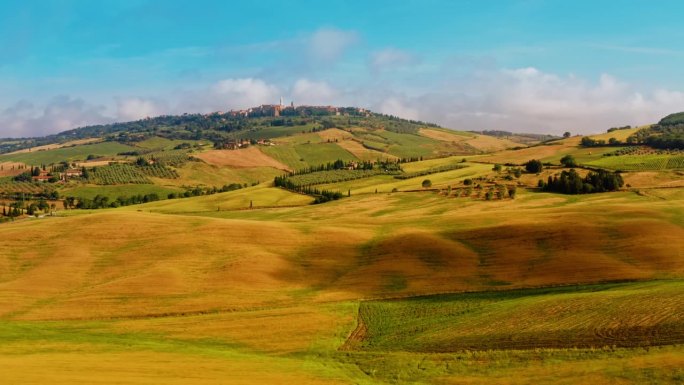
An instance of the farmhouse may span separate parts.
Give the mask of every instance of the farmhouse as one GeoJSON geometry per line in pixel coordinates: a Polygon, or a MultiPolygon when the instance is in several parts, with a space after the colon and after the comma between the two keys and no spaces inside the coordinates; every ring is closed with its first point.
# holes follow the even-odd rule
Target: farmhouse
{"type": "Polygon", "coordinates": [[[71,169],[68,169],[64,172],[60,174],[60,180],[65,181],[72,178],[79,178],[83,175],[81,169],[75,168],[71,169]]]}
{"type": "Polygon", "coordinates": [[[51,177],[49,172],[45,170],[41,170],[38,176],[33,176],[32,179],[37,182],[48,182],[51,177]]]}

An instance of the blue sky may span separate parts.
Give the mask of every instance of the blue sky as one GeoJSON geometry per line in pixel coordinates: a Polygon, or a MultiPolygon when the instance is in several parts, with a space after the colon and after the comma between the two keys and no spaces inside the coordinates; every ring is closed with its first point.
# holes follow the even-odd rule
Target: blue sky
{"type": "Polygon", "coordinates": [[[684,3],[677,1],[295,1],[230,2],[226,1],[4,1],[0,3],[0,136],[41,135],[87,124],[136,119],[157,114],[226,110],[277,101],[280,96],[294,103],[356,105],[409,118],[432,121],[458,129],[498,129],[543,132],[598,132],[615,125],[650,123],[671,112],[684,110],[684,30],[681,25],[684,3]]]}

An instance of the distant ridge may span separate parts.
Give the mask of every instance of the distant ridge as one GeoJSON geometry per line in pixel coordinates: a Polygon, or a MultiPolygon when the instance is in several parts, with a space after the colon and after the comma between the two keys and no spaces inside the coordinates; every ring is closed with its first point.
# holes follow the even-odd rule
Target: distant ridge
{"type": "Polygon", "coordinates": [[[381,128],[402,133],[415,133],[421,127],[441,127],[437,124],[400,118],[395,116],[376,113],[364,108],[356,107],[314,106],[303,105],[299,106],[277,104],[279,105],[263,105],[241,110],[222,111],[203,114],[198,113],[149,117],[133,121],[85,126],[42,137],[1,139],[0,153],[6,153],[33,147],[85,138],[102,137],[110,140],[129,141],[136,141],[148,136],[153,135],[176,139],[189,140],[207,139],[213,141],[221,141],[242,131],[272,126],[301,126],[310,129],[324,129],[341,124],[350,125],[357,124],[375,128],[381,128]]]}

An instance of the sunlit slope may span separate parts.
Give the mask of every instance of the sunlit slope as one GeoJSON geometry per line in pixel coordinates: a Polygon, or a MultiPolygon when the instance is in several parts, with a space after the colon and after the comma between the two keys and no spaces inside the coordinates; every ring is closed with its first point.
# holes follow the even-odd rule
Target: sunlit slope
{"type": "Polygon", "coordinates": [[[491,152],[503,150],[511,148],[524,146],[519,143],[506,139],[485,135],[439,128],[424,128],[419,130],[420,135],[433,139],[452,144],[456,148],[461,147],[467,153],[472,152],[473,149],[479,152],[491,152]]]}
{"type": "Polygon", "coordinates": [[[368,301],[361,304],[359,311],[359,323],[344,349],[389,351],[396,350],[428,352],[448,352],[466,350],[558,348],[600,348],[606,346],[634,347],[684,343],[684,281],[656,281],[643,283],[609,284],[505,291],[427,296],[400,300],[368,301]]]}
{"type": "Polygon", "coordinates": [[[0,313],[3,317],[35,319],[108,317],[207,311],[287,303],[302,295],[320,300],[384,297],[466,290],[496,289],[624,279],[675,278],[684,275],[684,236],[681,195],[667,199],[626,193],[571,197],[543,194],[522,194],[515,200],[490,202],[450,199],[427,193],[382,194],[348,198],[324,205],[269,209],[246,209],[245,203],[262,191],[256,188],[198,198],[184,199],[72,216],[6,224],[0,228],[0,283],[0,313]],[[231,205],[234,198],[237,210],[219,209],[220,205],[231,205]],[[192,213],[194,217],[157,213],[192,213]]]}
{"type": "Polygon", "coordinates": [[[620,130],[613,130],[615,131],[594,135],[590,135],[591,138],[595,140],[605,140],[607,143],[612,137],[622,142],[626,141],[628,137],[634,134],[641,129],[650,127],[650,125],[646,125],[648,126],[643,126],[620,130]]]}
{"type": "Polygon", "coordinates": [[[286,207],[307,205],[314,201],[312,197],[302,194],[294,193],[283,189],[268,187],[268,183],[257,186],[253,186],[230,192],[216,194],[197,197],[158,201],[144,205],[136,205],[124,209],[133,211],[139,210],[160,213],[186,214],[191,213],[205,213],[209,211],[234,210],[245,210],[251,208],[286,207]]]}
{"type": "Polygon", "coordinates": [[[101,142],[92,144],[81,144],[70,147],[63,147],[48,149],[41,151],[24,152],[0,155],[0,162],[11,161],[18,162],[22,162],[26,164],[38,166],[38,165],[56,163],[63,161],[84,160],[88,155],[105,156],[113,156],[118,153],[135,150],[135,147],[115,142],[101,142]]]}

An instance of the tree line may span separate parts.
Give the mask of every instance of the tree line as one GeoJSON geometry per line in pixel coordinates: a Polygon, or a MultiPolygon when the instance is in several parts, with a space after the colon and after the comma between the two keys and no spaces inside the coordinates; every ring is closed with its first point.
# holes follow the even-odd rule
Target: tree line
{"type": "MultiPolygon", "coordinates": [[[[66,197],[63,201],[63,205],[65,209],[97,209],[112,208],[147,203],[163,199],[158,193],[150,193],[148,194],[138,194],[130,196],[123,196],[113,199],[103,195],[97,195],[92,199],[81,197],[66,197]]],[[[207,195],[237,190],[249,186],[245,184],[231,183],[220,187],[197,187],[189,189],[181,193],[169,193],[165,199],[175,199],[207,195]]]]}
{"type": "Polygon", "coordinates": [[[315,197],[314,204],[323,203],[334,200],[338,200],[344,196],[340,192],[316,188],[309,185],[298,185],[286,176],[275,176],[274,183],[275,187],[280,187],[290,191],[291,191],[315,197]]]}
{"type": "Polygon", "coordinates": [[[562,171],[559,175],[549,176],[547,181],[539,180],[538,186],[542,191],[555,192],[565,194],[583,194],[616,191],[624,185],[623,178],[619,172],[611,172],[603,170],[599,170],[595,172],[589,172],[586,177],[582,178],[573,168],[568,171],[562,171]]]}

